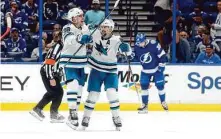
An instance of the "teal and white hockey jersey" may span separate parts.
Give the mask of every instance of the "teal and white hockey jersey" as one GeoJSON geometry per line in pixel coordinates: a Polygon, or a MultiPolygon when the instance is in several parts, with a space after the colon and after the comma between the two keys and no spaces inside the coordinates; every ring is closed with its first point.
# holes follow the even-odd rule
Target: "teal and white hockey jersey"
{"type": "Polygon", "coordinates": [[[86,46],[84,46],[77,52],[75,56],[72,55],[78,50],[78,48],[82,45],[79,43],[79,39],[80,39],[82,35],[87,34],[88,34],[89,36],[90,32],[87,26],[85,25],[82,26],[82,29],[80,29],[76,28],[73,24],[68,24],[64,26],[62,30],[62,38],[64,46],[62,52],[61,51],[60,62],[61,66],[67,63],[70,58],[71,58],[70,62],[66,65],[66,67],[81,68],[85,67],[87,64],[87,57],[86,52],[87,54],[86,46]]]}
{"type": "MultiPolygon", "coordinates": [[[[102,39],[100,32],[101,31],[96,31],[93,36],[93,49],[91,55],[89,56],[88,63],[90,67],[95,69],[99,71],[111,73],[116,73],[117,71],[117,53],[121,51],[120,50],[119,47],[122,42],[120,36],[118,36],[112,35],[111,38],[107,39],[102,39]]],[[[132,54],[131,53],[131,49],[129,53],[128,51],[128,55],[132,54]]]]}

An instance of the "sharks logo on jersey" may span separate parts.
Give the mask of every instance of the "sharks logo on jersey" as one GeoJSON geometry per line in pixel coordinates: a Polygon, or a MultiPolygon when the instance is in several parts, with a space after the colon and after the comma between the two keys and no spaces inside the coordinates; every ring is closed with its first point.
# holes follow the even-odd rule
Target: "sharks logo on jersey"
{"type": "Polygon", "coordinates": [[[152,57],[149,51],[148,53],[146,53],[142,55],[141,54],[140,61],[142,64],[147,64],[151,62],[152,62],[152,57]]]}
{"type": "Polygon", "coordinates": [[[107,45],[105,49],[104,47],[101,41],[100,40],[100,44],[96,43],[95,42],[96,46],[95,49],[101,54],[103,54],[107,56],[108,46],[107,48],[107,45]]]}

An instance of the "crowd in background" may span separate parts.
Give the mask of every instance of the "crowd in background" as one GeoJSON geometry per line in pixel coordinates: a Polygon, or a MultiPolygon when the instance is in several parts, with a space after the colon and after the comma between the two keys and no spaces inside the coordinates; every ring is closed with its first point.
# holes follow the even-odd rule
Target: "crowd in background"
{"type": "MultiPolygon", "coordinates": [[[[215,0],[177,0],[176,13],[176,24],[177,22],[176,31],[176,63],[196,63],[209,64],[220,63],[221,49],[219,37],[221,37],[219,33],[220,27],[219,23],[221,19],[216,18],[221,11],[221,1],[215,0]]],[[[161,29],[158,33],[157,39],[158,39],[161,45],[167,53],[170,60],[172,52],[172,18],[173,0],[158,0],[155,5],[156,18],[155,18],[157,22],[161,25],[161,29]]]]}
{"type": "MultiPolygon", "coordinates": [[[[3,38],[1,38],[1,61],[39,61],[39,42],[43,44],[42,51],[44,57],[49,48],[56,42],[56,31],[61,31],[63,26],[68,22],[62,19],[69,9],[80,6],[85,11],[85,22],[92,28],[96,27],[102,18],[105,16],[103,11],[99,10],[100,6],[99,0],[73,0],[44,0],[43,5],[43,32],[42,36],[43,40],[39,41],[39,0],[1,0],[1,36],[7,29],[6,21],[5,19],[8,13],[12,18],[12,27],[9,33],[3,38]],[[93,10],[99,11],[95,13],[93,10]]],[[[206,64],[219,63],[221,54],[221,40],[219,40],[218,32],[219,28],[216,27],[218,13],[221,12],[221,3],[216,0],[177,0],[176,15],[177,28],[176,39],[176,63],[205,63],[206,64]],[[204,58],[200,62],[200,59],[204,58]]],[[[167,53],[169,62],[171,60],[172,48],[172,18],[173,0],[152,0],[155,4],[154,10],[156,14],[155,16],[155,20],[161,28],[156,38],[167,53]]]]}
{"type": "MultiPolygon", "coordinates": [[[[1,62],[18,62],[29,61],[27,62],[39,61],[39,43],[42,43],[42,48],[43,60],[49,48],[57,41],[56,31],[61,31],[63,26],[69,22],[61,18],[67,13],[69,9],[76,7],[81,7],[85,13],[88,12],[88,15],[92,15],[94,17],[90,9],[92,5],[92,7],[97,8],[99,13],[100,17],[94,19],[99,20],[103,18],[105,14],[99,10],[99,6],[96,7],[96,5],[99,5],[99,0],[95,0],[94,5],[91,0],[44,0],[43,5],[43,26],[42,41],[39,41],[39,5],[38,7],[39,1],[37,0],[2,0],[1,3],[1,62]],[[12,21],[12,26],[9,33],[8,32],[6,36],[2,35],[7,31],[7,26],[6,17],[10,14],[12,21]]],[[[85,18],[88,25],[89,23],[94,21],[90,18],[85,18]]],[[[95,24],[91,26],[96,26],[96,22],[95,24]]]]}

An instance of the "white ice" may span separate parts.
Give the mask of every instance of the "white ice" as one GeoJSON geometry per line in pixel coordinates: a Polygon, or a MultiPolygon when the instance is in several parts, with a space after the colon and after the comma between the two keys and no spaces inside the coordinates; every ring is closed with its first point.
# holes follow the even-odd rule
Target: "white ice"
{"type": "MultiPolygon", "coordinates": [[[[137,139],[164,139],[162,138],[171,139],[221,139],[221,113],[217,112],[155,112],[151,111],[147,114],[139,114],[136,112],[121,112],[121,116],[123,125],[121,131],[115,131],[112,121],[110,112],[94,112],[91,119],[89,127],[84,131],[75,131],[68,127],[65,123],[61,123],[53,124],[49,122],[49,113],[45,111],[46,118],[42,123],[30,115],[27,111],[23,112],[0,112],[0,139],[9,139],[13,138],[30,139],[50,139],[70,139],[85,139],[83,138],[92,139],[94,138],[99,139],[103,139],[107,138],[116,139],[126,139],[130,138],[137,139]]],[[[66,111],[60,113],[64,115],[64,116],[68,117],[68,112],[66,111]]],[[[79,113],[80,121],[82,116],[82,112],[79,113]]]]}

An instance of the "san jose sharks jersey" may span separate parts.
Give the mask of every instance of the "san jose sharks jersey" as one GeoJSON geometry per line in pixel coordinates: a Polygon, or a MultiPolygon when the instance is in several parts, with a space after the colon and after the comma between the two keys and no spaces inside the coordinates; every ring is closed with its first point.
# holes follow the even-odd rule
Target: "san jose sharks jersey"
{"type": "Polygon", "coordinates": [[[111,73],[116,73],[117,71],[117,54],[119,51],[119,47],[122,42],[121,41],[120,36],[117,36],[113,35],[108,39],[102,39],[100,32],[101,31],[96,31],[93,36],[93,49],[91,54],[88,59],[89,66],[99,71],[111,73]]]}
{"type": "Polygon", "coordinates": [[[142,71],[145,73],[151,73],[149,74],[155,73],[158,69],[159,62],[160,63],[165,63],[166,61],[166,55],[164,51],[161,47],[159,43],[157,41],[153,40],[146,40],[146,46],[144,48],[135,45],[134,51],[135,53],[135,58],[137,58],[140,63],[141,64],[143,68],[142,71]]]}
{"type": "Polygon", "coordinates": [[[81,68],[85,67],[87,64],[87,58],[86,51],[87,53],[86,46],[84,46],[77,52],[75,56],[72,55],[78,50],[81,45],[79,42],[79,38],[80,39],[82,35],[87,34],[89,35],[90,33],[88,27],[85,25],[82,26],[82,29],[80,29],[76,28],[73,24],[68,24],[64,26],[62,30],[62,38],[64,45],[64,46],[61,53],[60,60],[60,64],[63,65],[67,63],[67,62],[69,63],[66,66],[66,67],[81,68]],[[68,61],[71,58],[71,60],[68,62],[68,61]]]}

